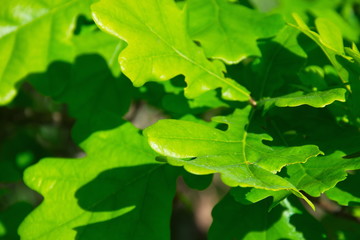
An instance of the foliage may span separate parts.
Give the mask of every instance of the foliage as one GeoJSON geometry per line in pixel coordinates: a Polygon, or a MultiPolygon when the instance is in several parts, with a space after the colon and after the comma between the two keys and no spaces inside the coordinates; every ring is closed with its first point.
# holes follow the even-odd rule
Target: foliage
{"type": "Polygon", "coordinates": [[[212,210],[213,221],[206,236],[211,239],[359,239],[359,219],[360,196],[358,192],[360,161],[360,1],[296,0],[265,1],[195,0],[178,1],[170,0],[102,0],[98,1],[60,0],[52,1],[3,1],[0,13],[0,120],[3,130],[0,135],[0,239],[154,239],[159,240],[173,238],[175,201],[188,202],[176,187],[179,177],[184,179],[189,188],[202,190],[217,182],[213,174],[220,176],[225,194],[212,210]],[[160,112],[160,116],[154,116],[139,108],[141,104],[160,112]]]}

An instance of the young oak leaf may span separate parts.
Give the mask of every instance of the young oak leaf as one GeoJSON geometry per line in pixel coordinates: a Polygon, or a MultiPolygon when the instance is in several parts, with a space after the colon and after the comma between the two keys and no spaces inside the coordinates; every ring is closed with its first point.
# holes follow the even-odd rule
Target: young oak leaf
{"type": "Polygon", "coordinates": [[[17,94],[18,83],[28,74],[32,72],[45,70],[48,63],[54,60],[72,60],[74,56],[74,50],[71,42],[72,36],[72,32],[75,27],[76,18],[80,14],[89,14],[89,7],[93,0],[62,0],[56,1],[50,0],[38,1],[18,0],[16,1],[2,1],[0,12],[0,105],[8,104],[17,94]]]}
{"type": "Polygon", "coordinates": [[[324,91],[318,91],[305,94],[304,92],[300,91],[289,94],[283,96],[272,98],[268,98],[258,102],[259,105],[264,104],[264,107],[267,109],[274,105],[278,107],[294,107],[304,105],[308,105],[313,107],[320,108],[324,107],[336,101],[345,102],[346,89],[342,88],[337,88],[324,91]]]}
{"type": "Polygon", "coordinates": [[[261,56],[256,40],[262,38],[266,38],[274,36],[285,24],[280,15],[268,15],[248,8],[235,3],[231,3],[226,0],[189,0],[186,9],[188,17],[189,33],[192,39],[200,42],[204,49],[207,56],[213,58],[220,59],[229,64],[237,63],[249,56],[261,56]]]}
{"type": "Polygon", "coordinates": [[[128,46],[123,50],[119,56],[119,62],[123,73],[131,79],[135,86],[140,86],[149,81],[165,81],[178,75],[183,74],[187,83],[185,90],[185,96],[189,98],[194,98],[207,91],[217,88],[222,88],[222,94],[223,98],[229,100],[246,101],[250,99],[248,90],[231,79],[224,77],[225,65],[219,61],[208,61],[202,49],[192,41],[187,32],[185,12],[177,7],[173,0],[141,0],[137,1],[117,0],[102,0],[92,6],[93,17],[95,21],[101,29],[127,42],[128,46]]]}
{"type": "Polygon", "coordinates": [[[309,194],[316,197],[322,193],[332,188],[339,182],[344,180],[347,175],[347,171],[352,170],[356,170],[360,169],[360,157],[350,158],[344,158],[345,154],[341,151],[337,151],[329,155],[318,157],[311,159],[307,162],[303,164],[295,164],[287,167],[287,171],[288,177],[285,178],[289,181],[300,190],[303,190],[309,194]]]}
{"type": "Polygon", "coordinates": [[[176,187],[177,170],[165,164],[159,164],[154,161],[155,154],[150,148],[143,137],[138,134],[138,130],[129,123],[127,123],[113,130],[95,133],[81,145],[88,155],[81,159],[44,159],[26,170],[24,178],[27,185],[44,196],[44,200],[24,221],[20,227],[19,232],[21,239],[27,240],[34,239],[40,240],[55,239],[84,239],[88,240],[97,239],[141,239],[165,240],[170,238],[170,230],[169,226],[172,207],[172,201],[176,187]]]}
{"type": "Polygon", "coordinates": [[[289,190],[299,196],[301,195],[294,186],[284,179],[274,173],[278,172],[283,167],[287,165],[306,162],[310,158],[322,153],[317,146],[312,145],[308,145],[296,147],[272,147],[262,144],[264,140],[272,141],[271,137],[265,134],[256,134],[247,132],[246,127],[249,124],[248,117],[252,107],[248,107],[242,110],[238,109],[232,115],[225,117],[216,117],[212,119],[216,122],[228,124],[228,130],[222,131],[211,127],[196,123],[178,120],[161,120],[157,123],[145,129],[144,133],[153,149],[160,154],[167,156],[169,164],[177,166],[183,166],[188,171],[195,174],[201,174],[220,173],[223,181],[228,185],[232,187],[238,186],[247,187],[252,187],[276,191],[283,190],[289,190]]]}
{"type": "MultiPolygon", "coordinates": [[[[347,205],[352,200],[357,201],[356,197],[351,196],[351,194],[343,191],[335,187],[340,181],[346,180],[342,183],[346,184],[347,171],[360,169],[360,157],[348,158],[344,157],[344,153],[340,151],[337,151],[329,155],[313,158],[302,164],[295,164],[287,166],[287,175],[285,179],[293,184],[298,189],[303,191],[312,196],[316,197],[320,196],[323,192],[329,193],[334,200],[341,202],[341,204],[347,205]],[[337,196],[333,195],[338,192],[337,196]],[[346,200],[345,196],[348,197],[346,200]]],[[[275,205],[290,194],[286,191],[279,191],[275,192],[258,189],[237,189],[237,188],[232,191],[233,196],[240,202],[244,202],[246,203],[259,201],[272,195],[274,201],[273,205],[275,205]]]]}

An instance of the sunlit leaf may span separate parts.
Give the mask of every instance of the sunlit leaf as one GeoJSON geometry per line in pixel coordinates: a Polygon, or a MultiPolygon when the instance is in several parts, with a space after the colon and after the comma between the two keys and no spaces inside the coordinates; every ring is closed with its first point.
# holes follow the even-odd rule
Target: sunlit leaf
{"type": "Polygon", "coordinates": [[[20,227],[19,232],[23,239],[120,239],[169,239],[169,222],[177,175],[175,170],[164,164],[154,162],[155,155],[144,140],[130,124],[124,124],[116,129],[105,132],[97,132],[81,145],[88,155],[81,159],[44,159],[30,168],[25,173],[25,181],[29,187],[41,193],[44,197],[43,203],[27,217],[20,227]]]}
{"type": "Polygon", "coordinates": [[[258,104],[264,104],[265,108],[269,108],[273,105],[280,107],[294,107],[302,105],[307,105],[319,108],[324,107],[334,102],[334,101],[338,101],[345,102],[345,96],[346,90],[342,88],[338,88],[325,91],[321,91],[313,92],[305,94],[305,93],[301,91],[282,96],[274,98],[265,99],[258,104]]]}
{"type": "Polygon", "coordinates": [[[18,1],[2,1],[0,13],[0,106],[8,103],[16,96],[18,84],[28,73],[45,70],[48,64],[55,60],[72,60],[74,57],[74,49],[71,41],[75,27],[76,19],[79,14],[89,14],[89,6],[93,0],[57,0],[35,1],[22,0],[18,1]]]}
{"type": "Polygon", "coordinates": [[[282,178],[274,174],[286,165],[305,162],[310,158],[321,153],[317,147],[312,145],[293,147],[269,147],[263,143],[264,140],[271,141],[271,137],[265,134],[256,134],[247,132],[248,118],[251,109],[248,107],[244,110],[236,110],[233,115],[226,117],[216,117],[212,121],[227,124],[229,130],[223,131],[200,124],[178,120],[162,120],[146,129],[144,133],[153,149],[157,152],[168,157],[168,161],[171,165],[182,166],[188,171],[195,174],[207,174],[219,172],[223,180],[227,185],[232,186],[252,187],[271,190],[288,190],[298,192],[295,188],[282,178]]]}
{"type": "Polygon", "coordinates": [[[222,88],[222,95],[225,99],[232,100],[246,101],[250,99],[249,92],[235,81],[224,76],[225,66],[220,62],[216,61],[212,62],[206,59],[204,52],[192,41],[187,32],[185,16],[183,10],[180,10],[172,0],[168,0],[130,1],[126,1],[104,0],[97,3],[92,6],[93,16],[99,27],[105,31],[110,33],[127,42],[128,46],[121,53],[119,57],[119,62],[123,73],[132,80],[135,86],[140,86],[149,81],[166,81],[180,74],[184,75],[187,86],[185,89],[185,95],[190,98],[194,98],[209,90],[217,88],[222,88]]]}
{"type": "Polygon", "coordinates": [[[288,180],[292,183],[299,189],[303,190],[309,194],[313,196],[318,196],[322,193],[332,188],[339,182],[345,179],[347,175],[346,171],[360,169],[360,157],[350,159],[342,158],[346,155],[338,150],[332,154],[325,156],[318,157],[310,159],[304,164],[295,164],[287,167],[288,180]]]}

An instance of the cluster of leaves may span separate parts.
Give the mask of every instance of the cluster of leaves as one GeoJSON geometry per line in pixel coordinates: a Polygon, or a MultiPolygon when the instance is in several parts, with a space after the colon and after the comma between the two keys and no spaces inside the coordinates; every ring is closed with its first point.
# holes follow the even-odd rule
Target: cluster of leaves
{"type": "Polygon", "coordinates": [[[0,199],[7,199],[13,183],[24,181],[26,185],[43,196],[41,204],[29,214],[33,206],[21,203],[19,197],[0,205],[0,238],[16,238],[16,225],[22,221],[17,233],[24,239],[169,239],[172,205],[178,176],[186,176],[189,187],[199,188],[199,182],[210,184],[209,175],[217,173],[230,190],[212,211],[213,221],[208,234],[208,239],[356,239],[360,238],[358,211],[360,196],[358,192],[360,161],[360,53],[358,49],[360,38],[360,2],[356,0],[319,0],[239,1],[217,0],[139,0],[135,1],[121,0],[19,0],[3,2],[0,11],[0,99],[3,129],[0,153],[0,199]],[[132,102],[144,101],[162,110],[170,119],[161,120],[141,131],[123,118],[132,102]],[[71,133],[73,141],[86,153],[80,158],[64,153],[69,143],[67,136],[60,136],[57,122],[72,124],[72,120],[58,119],[57,113],[66,111],[58,103],[66,103],[68,115],[75,119],[71,133]],[[322,194],[342,207],[338,213],[331,212],[315,219],[309,212],[322,207],[319,198],[322,194]],[[39,107],[36,95],[25,91],[27,84],[57,103],[39,107]],[[32,124],[19,128],[19,109],[24,109],[25,117],[49,123],[36,127],[32,124]],[[51,112],[50,116],[40,115],[44,108],[51,112]],[[202,120],[215,112],[211,122],[202,120]],[[18,118],[5,118],[11,113],[18,118]],[[58,145],[65,145],[59,152],[58,145]]]}

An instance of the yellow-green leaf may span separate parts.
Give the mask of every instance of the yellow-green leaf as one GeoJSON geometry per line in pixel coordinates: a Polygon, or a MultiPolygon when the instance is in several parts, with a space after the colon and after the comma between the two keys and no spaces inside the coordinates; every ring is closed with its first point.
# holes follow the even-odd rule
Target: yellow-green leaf
{"type": "Polygon", "coordinates": [[[172,0],[149,0],[145,1],[109,0],[102,0],[92,6],[93,16],[96,22],[101,29],[125,41],[129,44],[121,53],[119,57],[119,62],[123,73],[129,77],[135,86],[140,86],[149,81],[166,81],[178,75],[184,75],[187,86],[185,89],[185,95],[190,98],[194,98],[207,91],[218,88],[222,88],[222,96],[226,99],[231,100],[246,101],[250,99],[249,92],[243,87],[235,81],[224,76],[225,66],[219,61],[208,61],[202,49],[195,44],[188,35],[186,25],[186,19],[184,11],[179,9],[172,0]]]}

